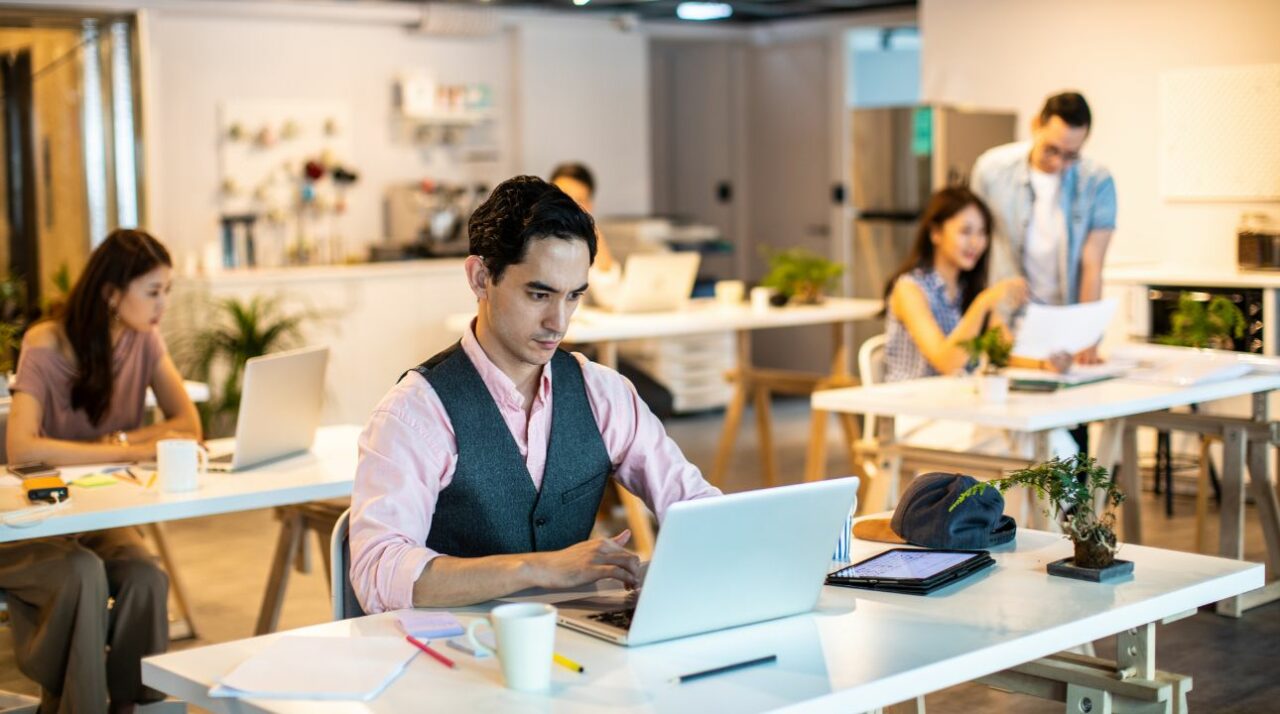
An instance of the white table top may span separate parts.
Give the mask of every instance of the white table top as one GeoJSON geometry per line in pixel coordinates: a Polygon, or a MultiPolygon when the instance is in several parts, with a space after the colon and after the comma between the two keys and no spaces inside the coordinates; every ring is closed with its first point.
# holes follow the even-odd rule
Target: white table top
{"type": "MultiPolygon", "coordinates": [[[[349,495],[353,485],[357,456],[356,441],[362,427],[350,425],[319,428],[312,452],[247,470],[230,473],[209,473],[203,476],[198,491],[177,494],[162,493],[157,485],[147,489],[125,482],[94,488],[70,486],[70,502],[48,513],[36,526],[16,527],[0,524],[0,543],[25,539],[288,505],[349,495]]],[[[18,485],[0,486],[0,512],[30,507],[18,485]]],[[[63,468],[63,479],[69,481],[102,466],[63,468]]],[[[210,441],[210,446],[216,449],[231,440],[210,441]]]]}
{"type": "MultiPolygon", "coordinates": [[[[208,402],[210,398],[210,391],[207,383],[185,380],[184,386],[189,396],[193,402],[200,403],[208,402]]],[[[11,396],[0,397],[0,415],[8,415],[12,400],[11,396]]],[[[155,395],[149,387],[146,392],[145,403],[146,408],[153,408],[157,407],[155,395]]]]}
{"type": "Polygon", "coordinates": [[[1104,281],[1110,284],[1127,285],[1195,286],[1251,288],[1280,288],[1280,271],[1248,271],[1230,267],[1223,269],[1206,269],[1202,266],[1170,265],[1154,263],[1107,266],[1103,273],[1104,281]]]}
{"type": "MultiPolygon", "coordinates": [[[[1134,577],[1103,585],[1048,576],[1045,564],[1070,555],[1070,544],[1058,535],[1022,530],[1015,549],[993,552],[997,567],[927,598],[826,587],[814,613],[637,648],[623,648],[561,627],[557,632],[556,650],[586,666],[585,675],[554,668],[551,695],[521,694],[504,689],[494,659],[476,660],[447,647],[442,650],[460,663],[455,671],[421,655],[372,703],[210,699],[206,691],[220,678],[280,634],[224,643],[144,659],[143,683],[215,712],[392,712],[420,710],[427,701],[435,711],[635,712],[700,711],[752,712],[780,709],[841,713],[870,710],[970,680],[1264,585],[1264,567],[1256,564],[1126,544],[1119,555],[1137,563],[1134,577]],[[778,662],[680,685],[670,682],[674,676],[775,653],[778,662]]],[[[319,625],[283,634],[298,636],[402,636],[392,615],[385,614],[319,625]]],[[[852,555],[860,560],[891,546],[854,541],[852,555]]],[[[565,595],[542,597],[551,602],[565,595]]]]}
{"type": "MultiPolygon", "coordinates": [[[[790,306],[757,310],[745,303],[734,306],[725,306],[713,300],[692,300],[684,310],[649,313],[614,313],[592,308],[581,308],[575,313],[565,337],[566,342],[585,343],[702,334],[716,332],[763,329],[836,323],[877,318],[884,304],[878,300],[829,297],[822,304],[807,306],[790,306]]],[[[471,321],[473,314],[455,314],[446,319],[448,329],[461,333],[471,321]]]]}

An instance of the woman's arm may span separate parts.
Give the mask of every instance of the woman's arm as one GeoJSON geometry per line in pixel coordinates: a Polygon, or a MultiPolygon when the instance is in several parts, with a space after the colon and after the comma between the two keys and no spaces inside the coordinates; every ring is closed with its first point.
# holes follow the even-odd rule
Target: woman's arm
{"type": "Polygon", "coordinates": [[[43,415],[43,405],[33,396],[24,392],[15,392],[12,397],[6,437],[8,457],[11,463],[41,461],[57,466],[93,463],[135,461],[154,457],[154,444],[133,444],[123,445],[100,442],[84,442],[56,439],[40,436],[40,426],[43,415]]]}
{"type": "Polygon", "coordinates": [[[162,421],[126,432],[130,443],[149,443],[164,438],[187,438],[202,439],[202,429],[198,411],[186,391],[182,377],[169,355],[165,353],[157,363],[150,385],[156,397],[157,403],[166,418],[162,421]]]}
{"type": "Polygon", "coordinates": [[[985,290],[976,297],[950,334],[943,334],[920,287],[909,280],[898,280],[890,297],[890,310],[903,323],[921,353],[935,370],[944,375],[954,374],[964,368],[970,357],[961,345],[978,335],[987,317],[1007,293],[1015,291],[1016,285],[1006,280],[985,290]]]}

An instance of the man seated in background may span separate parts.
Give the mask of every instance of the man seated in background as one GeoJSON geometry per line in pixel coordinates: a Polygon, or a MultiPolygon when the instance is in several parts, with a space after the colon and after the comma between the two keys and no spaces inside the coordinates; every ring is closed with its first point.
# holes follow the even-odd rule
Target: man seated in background
{"type": "Polygon", "coordinates": [[[640,560],[624,548],[629,531],[610,538],[590,539],[596,513],[610,476],[644,501],[661,520],[671,503],[719,494],[691,464],[624,378],[609,369],[557,348],[588,285],[588,272],[597,251],[594,220],[562,190],[535,177],[520,176],[501,183],[469,219],[470,254],[465,263],[468,284],[478,301],[478,314],[460,342],[406,373],[375,410],[361,437],[350,528],[352,585],[365,611],[374,612],[418,606],[457,606],[489,600],[531,587],[565,588],[614,577],[630,587],[640,584],[640,560]]]}

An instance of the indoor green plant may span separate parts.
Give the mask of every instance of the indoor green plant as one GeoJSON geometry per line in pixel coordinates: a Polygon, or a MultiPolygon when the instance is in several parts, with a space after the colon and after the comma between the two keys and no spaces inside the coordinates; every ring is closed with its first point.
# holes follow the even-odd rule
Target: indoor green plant
{"type": "Polygon", "coordinates": [[[218,300],[215,304],[215,312],[209,325],[196,331],[184,346],[182,358],[186,373],[194,379],[210,383],[210,401],[199,406],[206,433],[213,435],[229,433],[234,425],[240,402],[241,384],[245,363],[251,358],[297,346],[301,340],[301,325],[311,315],[307,313],[288,313],[283,308],[279,297],[254,296],[246,301],[234,298],[218,300]],[[214,389],[214,379],[222,376],[221,390],[214,389]]]}
{"type": "Polygon", "coordinates": [[[970,357],[970,365],[977,377],[976,387],[985,402],[1001,403],[1008,397],[1008,378],[1000,372],[1009,364],[1013,344],[1006,338],[1003,330],[997,327],[992,327],[975,337],[961,344],[970,357]]]}
{"type": "Polygon", "coordinates": [[[825,292],[831,289],[836,279],[842,275],[844,269],[842,265],[803,248],[794,248],[789,250],[774,252],[768,255],[769,271],[760,284],[765,287],[773,288],[781,296],[785,296],[789,302],[800,304],[815,304],[821,302],[825,292]]]}
{"type": "Polygon", "coordinates": [[[1065,459],[1056,457],[1050,461],[1015,471],[1005,478],[981,482],[962,493],[949,509],[953,510],[964,500],[989,488],[997,488],[1002,494],[1015,486],[1031,487],[1047,504],[1046,513],[1056,521],[1064,515],[1063,526],[1065,535],[1074,545],[1074,556],[1069,563],[1073,567],[1096,570],[1107,568],[1114,563],[1117,547],[1115,510],[1126,497],[1107,470],[1086,454],[1078,454],[1065,459]]]}
{"type": "Polygon", "coordinates": [[[1198,299],[1190,292],[1181,292],[1178,307],[1170,316],[1171,330],[1169,334],[1157,338],[1160,343],[1195,348],[1232,349],[1234,340],[1243,337],[1247,320],[1237,305],[1224,295],[1217,295],[1206,301],[1198,299]]]}

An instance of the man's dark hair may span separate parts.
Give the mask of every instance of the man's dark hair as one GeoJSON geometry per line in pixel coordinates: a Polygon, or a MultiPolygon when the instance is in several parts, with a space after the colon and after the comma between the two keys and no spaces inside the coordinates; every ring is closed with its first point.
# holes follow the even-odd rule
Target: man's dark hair
{"type": "Polygon", "coordinates": [[[597,247],[594,221],[575,201],[557,187],[535,176],[515,176],[499,184],[490,195],[474,212],[469,221],[470,254],[480,256],[496,283],[508,266],[523,262],[530,241],[552,237],[567,240],[583,239],[588,246],[590,261],[594,263],[597,247]]]}
{"type": "Polygon", "coordinates": [[[1054,115],[1060,118],[1068,125],[1075,128],[1091,128],[1091,112],[1088,104],[1083,95],[1077,92],[1065,92],[1051,96],[1047,99],[1040,113],[1039,117],[1041,124],[1047,123],[1054,115]]]}
{"type": "Polygon", "coordinates": [[[563,178],[568,178],[577,181],[585,186],[590,194],[594,197],[595,189],[595,182],[593,174],[584,164],[575,162],[569,162],[560,164],[554,168],[548,180],[553,183],[558,179],[563,178]]]}

